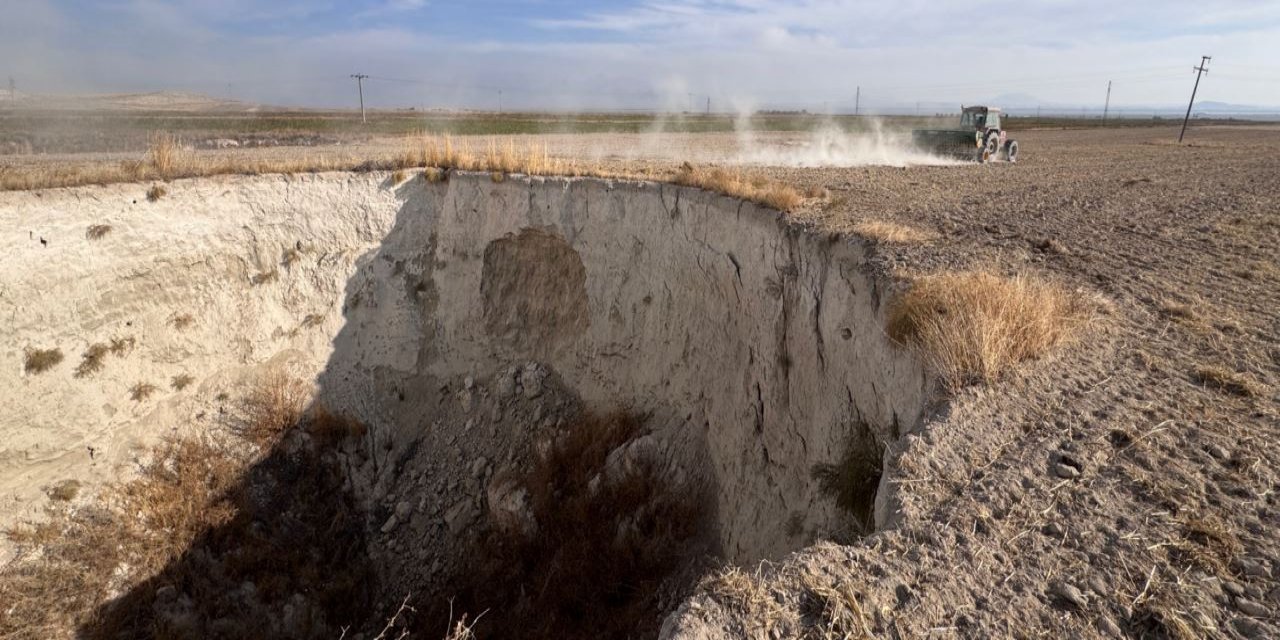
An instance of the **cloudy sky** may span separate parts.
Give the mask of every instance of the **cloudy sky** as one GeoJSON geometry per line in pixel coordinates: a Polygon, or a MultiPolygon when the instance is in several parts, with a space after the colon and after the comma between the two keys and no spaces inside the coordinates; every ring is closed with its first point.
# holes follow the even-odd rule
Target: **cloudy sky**
{"type": "Polygon", "coordinates": [[[353,72],[370,74],[365,93],[371,106],[496,107],[500,96],[507,108],[681,108],[706,105],[764,108],[850,109],[860,86],[863,106],[974,102],[999,98],[1006,102],[1099,105],[1109,80],[1114,81],[1112,106],[1174,104],[1186,100],[1200,54],[1214,56],[1201,94],[1204,100],[1280,107],[1280,3],[1275,0],[970,0],[966,2],[803,0],[608,0],[594,3],[577,0],[276,0],[6,0],[0,27],[0,77],[13,76],[20,90],[39,93],[181,90],[276,104],[351,107],[355,102],[353,72]]]}

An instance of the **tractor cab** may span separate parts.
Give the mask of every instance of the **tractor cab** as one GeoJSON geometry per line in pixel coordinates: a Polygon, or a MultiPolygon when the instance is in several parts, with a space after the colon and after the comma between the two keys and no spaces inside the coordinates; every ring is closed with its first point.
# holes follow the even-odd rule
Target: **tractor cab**
{"type": "Polygon", "coordinates": [[[961,128],[986,132],[992,129],[1001,130],[1000,115],[1000,110],[996,108],[982,107],[966,107],[962,110],[961,121],[961,128]]]}

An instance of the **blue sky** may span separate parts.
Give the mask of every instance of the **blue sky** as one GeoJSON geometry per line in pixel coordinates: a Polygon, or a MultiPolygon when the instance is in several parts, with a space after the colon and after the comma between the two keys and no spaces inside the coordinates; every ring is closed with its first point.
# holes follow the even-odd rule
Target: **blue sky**
{"type": "Polygon", "coordinates": [[[1035,102],[1092,105],[1101,101],[1107,80],[1114,80],[1113,105],[1173,104],[1185,99],[1199,54],[1214,55],[1203,99],[1247,104],[1280,105],[1280,2],[1240,0],[1077,0],[930,2],[919,0],[842,1],[838,0],[616,0],[595,3],[572,0],[390,0],[257,2],[250,0],[6,0],[5,20],[0,21],[0,76],[13,75],[21,88],[33,92],[194,91],[278,104],[349,106],[355,101],[350,73],[370,73],[367,95],[372,106],[496,107],[500,90],[505,107],[518,108],[682,108],[711,98],[718,107],[846,109],[860,86],[864,106],[974,102],[1001,96],[1035,102]]]}

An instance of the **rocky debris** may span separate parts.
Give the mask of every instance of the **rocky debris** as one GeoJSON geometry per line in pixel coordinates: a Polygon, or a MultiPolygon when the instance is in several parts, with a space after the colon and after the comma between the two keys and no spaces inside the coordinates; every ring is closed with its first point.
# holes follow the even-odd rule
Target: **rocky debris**
{"type": "Polygon", "coordinates": [[[537,532],[537,523],[533,512],[528,490],[517,482],[515,474],[508,472],[500,472],[495,475],[486,488],[486,494],[490,520],[501,530],[518,532],[527,536],[537,532]]]}
{"type": "Polygon", "coordinates": [[[1047,594],[1058,601],[1079,609],[1084,609],[1088,603],[1088,598],[1076,587],[1064,581],[1058,580],[1050,584],[1047,594]]]}
{"type": "Polygon", "coordinates": [[[1270,609],[1264,605],[1245,598],[1237,598],[1235,601],[1236,608],[1245,614],[1254,617],[1263,618],[1271,616],[1270,609]]]}
{"type": "Polygon", "coordinates": [[[1254,577],[1267,578],[1271,578],[1271,572],[1262,561],[1250,558],[1242,558],[1237,561],[1238,569],[1247,576],[1254,577]]]}
{"type": "Polygon", "coordinates": [[[1081,474],[1080,470],[1067,464],[1059,463],[1055,463],[1052,468],[1053,474],[1058,477],[1064,479],[1073,479],[1079,477],[1081,474]]]}

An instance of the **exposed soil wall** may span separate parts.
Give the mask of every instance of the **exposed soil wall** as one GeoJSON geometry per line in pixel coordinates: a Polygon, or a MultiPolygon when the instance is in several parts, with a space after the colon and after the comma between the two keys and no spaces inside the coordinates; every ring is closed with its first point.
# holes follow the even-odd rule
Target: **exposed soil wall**
{"type": "MultiPolygon", "coordinates": [[[[41,489],[63,479],[111,478],[135,455],[134,448],[173,428],[197,428],[238,385],[249,383],[263,364],[286,366],[318,382],[317,398],[370,424],[393,449],[438,426],[423,412],[448,381],[467,378],[467,385],[447,391],[469,412],[474,381],[493,394],[515,381],[508,370],[529,361],[554,374],[588,407],[624,407],[643,414],[671,473],[696,477],[712,488],[719,547],[726,558],[740,563],[777,556],[846,527],[848,516],[821,487],[818,469],[841,462],[851,439],[884,444],[917,423],[929,385],[921,368],[883,336],[882,284],[866,274],[860,243],[807,233],[782,221],[778,213],[719,195],[668,185],[580,179],[494,179],[486,174],[455,174],[436,184],[418,177],[394,187],[385,174],[334,174],[302,177],[236,177],[176,182],[158,202],[147,202],[138,184],[0,195],[0,226],[9,230],[0,260],[4,408],[0,416],[0,509],[7,520],[31,513],[41,489]],[[84,352],[110,340],[132,340],[95,370],[76,375],[84,352]],[[66,360],[43,373],[24,371],[24,349],[60,348],[66,360]],[[92,224],[110,224],[111,230],[96,240],[85,235],[92,224]],[[186,374],[196,381],[179,391],[175,378],[186,374]]],[[[365,497],[381,499],[372,481],[365,497]]]]}

